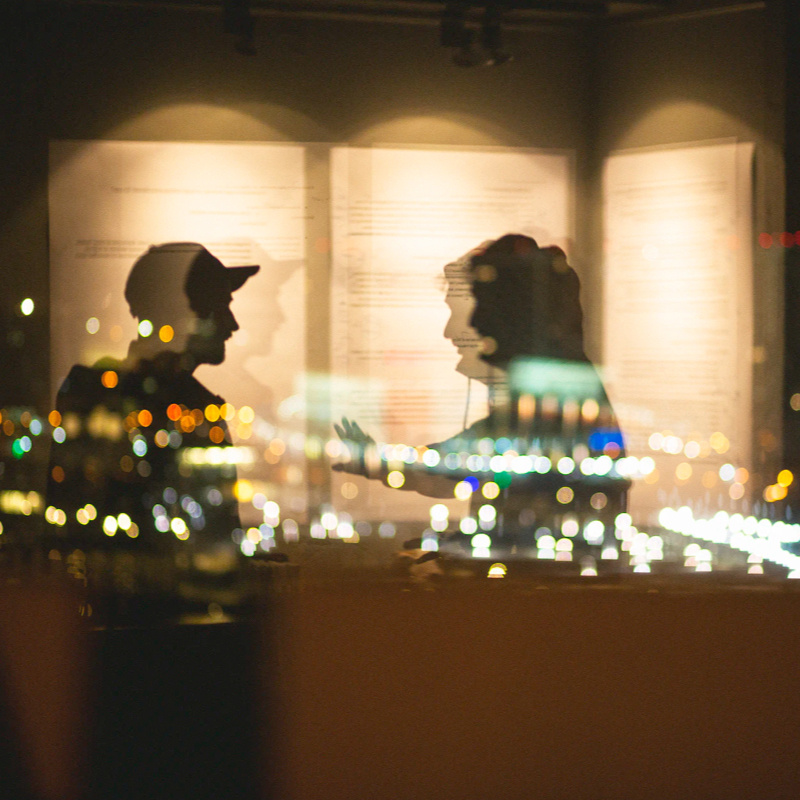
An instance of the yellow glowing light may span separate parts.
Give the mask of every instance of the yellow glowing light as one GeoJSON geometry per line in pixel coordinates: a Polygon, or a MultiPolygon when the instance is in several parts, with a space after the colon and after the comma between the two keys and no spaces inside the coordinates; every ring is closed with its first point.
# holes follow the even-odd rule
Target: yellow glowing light
{"type": "Polygon", "coordinates": [[[116,372],[112,370],[109,370],[102,373],[101,377],[101,381],[102,385],[106,388],[113,388],[117,386],[118,382],[118,376],[116,372]]]}
{"type": "Polygon", "coordinates": [[[23,315],[28,316],[32,314],[34,310],[34,302],[31,298],[27,298],[22,301],[20,305],[20,309],[23,315]]]}
{"type": "Polygon", "coordinates": [[[675,472],[677,480],[687,480],[691,477],[692,473],[692,469],[691,465],[687,462],[682,462],[676,466],[675,472]]]}
{"type": "Polygon", "coordinates": [[[483,485],[482,490],[482,494],[488,499],[494,499],[499,496],[500,490],[499,485],[493,481],[489,481],[483,485]]]}
{"type": "Polygon", "coordinates": [[[204,415],[207,420],[212,423],[218,421],[220,417],[219,407],[215,404],[209,404],[205,409],[204,415]]]}
{"type": "Polygon", "coordinates": [[[767,487],[764,491],[764,497],[767,502],[776,502],[784,499],[787,494],[787,488],[778,484],[774,484],[767,487]]]}
{"type": "Polygon", "coordinates": [[[225,435],[224,431],[221,427],[217,426],[213,426],[209,431],[209,438],[213,443],[218,444],[222,443],[224,441],[225,435]]]}
{"type": "Polygon", "coordinates": [[[341,441],[337,439],[331,439],[326,442],[324,449],[327,456],[333,459],[338,458],[343,452],[344,447],[341,441]]]}
{"type": "Polygon", "coordinates": [[[716,472],[709,470],[703,474],[702,480],[702,484],[705,488],[709,489],[713,488],[716,484],[718,480],[718,476],[716,472]]]}
{"type": "Polygon", "coordinates": [[[248,406],[242,406],[239,410],[238,415],[239,419],[242,423],[249,424],[253,422],[255,418],[255,414],[253,409],[248,406]]]}
{"type": "Polygon", "coordinates": [[[126,534],[131,538],[137,538],[139,535],[139,528],[137,524],[133,522],[127,530],[126,529],[126,534]]]}
{"type": "Polygon", "coordinates": [[[723,454],[729,450],[730,444],[726,436],[720,432],[714,432],[709,439],[711,446],[718,454],[723,454]]]}
{"type": "Polygon", "coordinates": [[[356,484],[348,481],[348,482],[343,483],[340,490],[342,495],[345,499],[354,499],[358,494],[358,488],[356,484]]]}
{"type": "Polygon", "coordinates": [[[250,502],[254,496],[255,492],[253,485],[249,480],[243,479],[238,479],[234,485],[234,495],[239,502],[250,502]]]}
{"type": "Polygon", "coordinates": [[[118,525],[116,518],[110,515],[105,517],[102,526],[104,531],[107,536],[113,536],[117,533],[118,525]]]}
{"type": "Polygon", "coordinates": [[[497,341],[491,336],[481,337],[479,346],[480,352],[484,355],[492,355],[497,349],[497,341]]]}
{"type": "Polygon", "coordinates": [[[170,524],[170,528],[177,536],[186,532],[187,528],[185,521],[179,517],[176,517],[171,520],[170,524]]]}
{"type": "Polygon", "coordinates": [[[533,419],[535,415],[536,405],[536,398],[532,395],[524,394],[519,397],[518,404],[518,415],[521,421],[529,421],[533,419]]]}
{"type": "Polygon", "coordinates": [[[741,499],[744,495],[745,490],[743,485],[737,482],[733,482],[729,488],[729,494],[732,499],[736,500],[741,499]]]}
{"type": "Polygon", "coordinates": [[[734,474],[734,480],[741,484],[745,484],[749,479],[749,471],[745,468],[737,468],[734,474]]]}
{"type": "Polygon", "coordinates": [[[556,498],[560,504],[567,504],[571,502],[574,497],[574,493],[572,489],[568,486],[564,486],[559,489],[556,493],[556,498]]]}
{"type": "Polygon", "coordinates": [[[581,414],[585,423],[591,423],[595,421],[599,414],[599,404],[592,398],[585,400],[581,409],[581,414]]]}
{"type": "Polygon", "coordinates": [[[159,339],[163,342],[167,343],[171,341],[174,337],[174,329],[169,325],[163,325],[159,330],[159,339]]]}
{"type": "Polygon", "coordinates": [[[219,407],[220,416],[227,421],[231,421],[235,416],[236,412],[235,408],[232,404],[228,403],[224,403],[219,407]]]}
{"type": "Polygon", "coordinates": [[[787,487],[791,485],[793,481],[793,474],[789,469],[785,469],[780,471],[777,477],[777,483],[783,487],[787,487]]]}
{"type": "Polygon", "coordinates": [[[261,533],[259,529],[254,527],[249,527],[246,534],[248,540],[256,544],[258,544],[263,538],[261,533]]]}
{"type": "Polygon", "coordinates": [[[507,573],[507,568],[505,564],[499,563],[495,563],[490,566],[487,576],[489,578],[504,578],[507,573]]]}
{"type": "Polygon", "coordinates": [[[386,480],[388,485],[393,488],[399,488],[403,486],[405,482],[405,478],[402,472],[395,470],[388,472],[386,480]]]}
{"type": "Polygon", "coordinates": [[[117,516],[118,527],[123,530],[127,530],[131,527],[132,521],[129,515],[125,513],[122,513],[117,516]]]}

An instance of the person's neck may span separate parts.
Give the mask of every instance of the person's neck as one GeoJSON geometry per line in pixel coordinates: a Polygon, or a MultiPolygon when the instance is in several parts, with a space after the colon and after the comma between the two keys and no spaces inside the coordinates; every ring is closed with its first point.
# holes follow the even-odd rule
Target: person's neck
{"type": "Polygon", "coordinates": [[[140,338],[130,342],[126,361],[132,370],[146,363],[159,372],[183,373],[192,374],[198,365],[194,358],[188,353],[170,349],[163,342],[140,338]]]}

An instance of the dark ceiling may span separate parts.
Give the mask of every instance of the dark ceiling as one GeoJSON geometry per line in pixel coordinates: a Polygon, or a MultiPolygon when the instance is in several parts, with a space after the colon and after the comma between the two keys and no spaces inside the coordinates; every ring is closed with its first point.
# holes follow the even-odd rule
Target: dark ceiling
{"type": "MultiPolygon", "coordinates": [[[[441,19],[443,9],[450,0],[45,0],[49,2],[67,5],[93,5],[135,8],[153,8],[213,12],[221,12],[225,6],[240,14],[365,19],[377,19],[402,23],[434,23],[441,19]]],[[[455,4],[466,9],[467,17],[477,19],[487,6],[502,9],[505,24],[513,27],[548,22],[591,22],[637,18],[712,14],[745,7],[764,7],[765,0],[753,2],[729,0],[455,0],[455,4]]]]}

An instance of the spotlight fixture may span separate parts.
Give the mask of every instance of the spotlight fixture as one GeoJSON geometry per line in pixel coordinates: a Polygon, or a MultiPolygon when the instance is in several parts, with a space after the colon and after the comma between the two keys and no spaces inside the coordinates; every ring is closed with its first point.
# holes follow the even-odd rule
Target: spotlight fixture
{"type": "Polygon", "coordinates": [[[502,19],[503,9],[501,5],[486,5],[481,30],[481,43],[488,56],[486,64],[490,66],[497,66],[513,60],[513,55],[504,51],[502,45],[502,19]]]}
{"type": "Polygon", "coordinates": [[[456,65],[464,67],[478,66],[484,62],[482,55],[475,50],[475,32],[467,28],[466,19],[469,4],[464,2],[450,2],[445,5],[442,17],[440,32],[440,41],[443,46],[457,50],[453,55],[453,61],[456,65]]]}
{"type": "Polygon", "coordinates": [[[451,0],[445,5],[441,20],[440,37],[441,45],[455,50],[452,59],[455,64],[462,67],[487,66],[496,66],[510,61],[513,57],[502,49],[502,6],[489,0],[485,5],[480,32],[480,51],[476,46],[476,31],[467,26],[467,16],[471,6],[470,0],[451,0]]]}
{"type": "Polygon", "coordinates": [[[253,37],[255,24],[251,9],[250,0],[223,0],[223,13],[225,30],[235,36],[235,47],[236,51],[245,55],[253,55],[255,51],[253,37]]]}

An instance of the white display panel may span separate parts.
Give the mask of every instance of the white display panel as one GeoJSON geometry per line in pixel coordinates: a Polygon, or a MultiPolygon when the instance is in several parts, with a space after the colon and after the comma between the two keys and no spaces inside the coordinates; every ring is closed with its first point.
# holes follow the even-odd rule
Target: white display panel
{"type": "MultiPolygon", "coordinates": [[[[511,232],[533,236],[541,246],[556,244],[568,251],[571,232],[571,157],[566,153],[513,149],[377,147],[367,148],[337,147],[331,154],[332,238],[333,249],[331,370],[333,375],[333,415],[354,418],[378,441],[423,445],[446,439],[486,413],[487,385],[474,379],[468,389],[467,369],[450,337],[474,340],[475,332],[467,327],[471,298],[467,287],[462,288],[458,318],[450,322],[443,268],[486,240],[511,232]]],[[[371,515],[399,519],[426,517],[430,503],[409,493],[384,490],[373,480],[358,498],[358,509],[371,515]]]]}
{"type": "MultiPolygon", "coordinates": [[[[241,327],[228,344],[226,361],[220,366],[203,366],[195,372],[199,380],[235,406],[251,405],[264,423],[262,434],[288,439],[304,430],[302,379],[305,361],[305,292],[306,202],[305,148],[298,145],[266,144],[85,141],[52,143],[49,190],[51,279],[52,385],[54,393],[74,363],[92,364],[102,356],[125,357],[129,341],[136,337],[136,326],[123,295],[125,282],[133,262],[152,244],[190,240],[203,244],[226,265],[259,264],[262,270],[235,293],[231,308],[241,327]]],[[[302,459],[297,458],[279,474],[266,475],[264,461],[253,475],[280,489],[299,512],[305,483],[302,459]]]]}
{"type": "MultiPolygon", "coordinates": [[[[604,175],[605,248],[604,283],[604,362],[606,383],[631,455],[655,457],[661,473],[657,492],[640,503],[640,510],[654,510],[661,501],[683,499],[716,502],[721,486],[710,477],[725,463],[749,469],[751,445],[752,349],[752,145],[728,142],[616,153],[606,161],[604,175]],[[667,455],[651,446],[662,441],[652,433],[672,436],[667,455]],[[679,463],[687,462],[692,470],[682,469],[686,480],[674,474],[679,463]]],[[[649,494],[640,487],[633,492],[634,499],[649,494]]]]}

